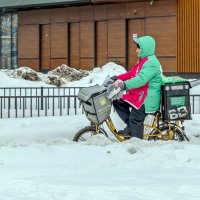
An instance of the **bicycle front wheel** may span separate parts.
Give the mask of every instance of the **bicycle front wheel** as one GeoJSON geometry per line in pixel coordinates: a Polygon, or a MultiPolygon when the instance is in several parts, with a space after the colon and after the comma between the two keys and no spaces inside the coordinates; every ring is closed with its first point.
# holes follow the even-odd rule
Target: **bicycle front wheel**
{"type": "Polygon", "coordinates": [[[78,131],[75,135],[73,139],[73,141],[77,142],[81,142],[86,141],[92,137],[93,136],[99,134],[104,134],[107,138],[108,136],[105,130],[101,128],[100,129],[98,133],[96,131],[96,127],[94,126],[88,126],[78,131]]]}
{"type": "Polygon", "coordinates": [[[158,129],[162,132],[161,136],[160,134],[157,130],[154,134],[154,136],[150,136],[149,135],[148,140],[165,140],[163,141],[174,140],[180,142],[185,140],[183,131],[177,127],[173,125],[170,125],[170,128],[168,125],[164,126],[163,126],[158,129]],[[155,136],[156,132],[159,136],[155,136]]]}

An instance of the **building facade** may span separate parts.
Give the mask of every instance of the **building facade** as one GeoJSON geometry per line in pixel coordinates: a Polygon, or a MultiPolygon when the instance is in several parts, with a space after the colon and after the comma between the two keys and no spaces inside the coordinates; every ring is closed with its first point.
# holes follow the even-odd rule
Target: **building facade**
{"type": "Polygon", "coordinates": [[[199,28],[200,24],[199,15],[199,0],[99,0],[94,0],[92,1],[62,1],[62,3],[48,4],[42,4],[30,7],[26,7],[19,6],[12,11],[1,14],[1,41],[1,51],[0,55],[1,61],[1,68],[14,68],[18,66],[28,66],[38,71],[46,71],[51,70],[62,64],[66,64],[77,69],[91,69],[97,66],[101,66],[110,61],[116,62],[130,69],[136,61],[135,50],[135,46],[132,41],[132,35],[137,33],[138,37],[145,35],[150,35],[154,37],[157,43],[156,50],[156,54],[162,65],[164,72],[179,73],[200,73],[199,44],[199,28]],[[67,2],[71,4],[63,4],[67,2]]]}

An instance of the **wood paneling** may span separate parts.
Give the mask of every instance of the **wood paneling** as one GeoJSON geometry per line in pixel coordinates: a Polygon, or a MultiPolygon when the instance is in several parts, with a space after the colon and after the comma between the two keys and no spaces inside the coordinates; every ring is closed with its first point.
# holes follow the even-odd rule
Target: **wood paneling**
{"type": "Polygon", "coordinates": [[[41,69],[50,69],[50,41],[51,37],[50,30],[50,25],[42,25],[41,32],[41,69]]]}
{"type": "Polygon", "coordinates": [[[39,60],[37,59],[20,59],[19,57],[18,61],[18,65],[19,67],[26,66],[31,68],[36,71],[39,71],[39,60]]]}
{"type": "Polygon", "coordinates": [[[143,0],[93,0],[91,1],[95,4],[104,3],[123,3],[128,2],[141,1],[145,1],[143,0]]]}
{"type": "Polygon", "coordinates": [[[126,38],[125,31],[125,20],[109,20],[108,23],[108,57],[113,58],[125,57],[125,36],[126,38]]]}
{"type": "Polygon", "coordinates": [[[45,10],[40,10],[39,14],[38,18],[39,16],[39,23],[42,24],[49,24],[51,20],[51,14],[49,9],[43,9],[45,10]]]}
{"type": "Polygon", "coordinates": [[[68,58],[68,25],[65,23],[56,23],[51,25],[51,58],[68,58]]]}
{"type": "MultiPolygon", "coordinates": [[[[176,15],[177,10],[177,0],[155,0],[152,4],[151,6],[150,1],[146,1],[146,16],[165,16],[176,15]]],[[[183,0],[178,0],[178,1],[182,1],[183,0]]]]}
{"type": "Polygon", "coordinates": [[[200,1],[198,0],[180,0],[182,1],[178,1],[178,50],[178,72],[200,72],[200,11],[199,13],[200,7],[200,1]]]}
{"type": "Polygon", "coordinates": [[[176,26],[177,28],[176,17],[171,16],[173,17],[153,18],[147,18],[146,21],[146,35],[151,35],[156,41],[156,49],[155,54],[158,56],[162,56],[167,58],[162,58],[162,63],[163,71],[166,72],[175,72],[177,69],[176,57],[177,55],[177,35],[176,26]],[[172,56],[176,58],[174,59],[170,59],[168,58],[172,56]],[[174,61],[170,64],[169,61],[174,61]],[[164,65],[167,64],[167,66],[164,65]]]}
{"type": "MultiPolygon", "coordinates": [[[[176,71],[177,67],[176,61],[177,51],[177,39],[178,41],[179,71],[188,71],[187,67],[191,66],[189,71],[195,70],[199,71],[199,33],[200,28],[199,21],[199,1],[195,0],[178,0],[179,4],[179,21],[185,23],[178,23],[178,28],[179,34],[177,38],[177,23],[176,12],[177,0],[155,0],[151,6],[150,1],[142,0],[113,0],[109,1],[105,0],[98,0],[94,3],[104,3],[101,5],[86,5],[70,7],[19,12],[19,29],[18,50],[19,59],[24,59],[28,60],[31,58],[37,59],[42,61],[42,67],[46,69],[50,66],[53,68],[65,61],[69,61],[69,66],[77,68],[85,68],[91,69],[94,65],[101,66],[110,61],[114,61],[124,65],[128,60],[128,67],[131,68],[136,61],[135,48],[132,41],[132,34],[137,33],[139,37],[145,35],[150,35],[154,37],[157,43],[156,50],[156,55],[160,56],[164,70],[169,72],[176,71]],[[47,40],[46,33],[42,31],[42,37],[40,42],[39,33],[39,26],[50,27],[51,40],[47,40]],[[68,41],[68,22],[70,25],[70,41],[68,41]],[[43,55],[39,58],[39,52],[43,55]],[[42,49],[38,49],[41,45],[42,49]],[[189,29],[189,34],[186,33],[189,29]]],[[[50,32],[47,32],[48,37],[50,32]]]]}
{"type": "Polygon", "coordinates": [[[163,74],[165,74],[165,72],[177,72],[177,59],[175,58],[159,58],[158,56],[158,60],[159,60],[163,70],[163,74]]]}
{"type": "Polygon", "coordinates": [[[125,16],[125,4],[111,4],[109,5],[108,6],[108,19],[113,19],[124,18],[125,16]]]}
{"type": "Polygon", "coordinates": [[[145,2],[136,2],[134,3],[126,3],[125,10],[126,18],[132,18],[145,17],[145,2]]]}
{"type": "Polygon", "coordinates": [[[133,34],[137,34],[138,37],[140,37],[144,35],[145,27],[145,20],[143,19],[137,19],[133,20],[129,20],[128,23],[128,67],[129,69],[133,67],[136,63],[138,59],[136,52],[136,46],[134,42],[133,44],[133,34]]]}
{"type": "Polygon", "coordinates": [[[66,13],[67,11],[67,21],[70,22],[78,22],[80,19],[80,7],[68,7],[66,13]]]}
{"type": "Polygon", "coordinates": [[[67,66],[68,62],[68,59],[51,59],[51,70],[52,70],[63,64],[66,64],[67,66]]]}
{"type": "Polygon", "coordinates": [[[94,58],[94,22],[81,22],[80,25],[80,57],[83,58],[94,58]]]}
{"type": "Polygon", "coordinates": [[[39,58],[39,26],[37,25],[23,25],[25,26],[20,26],[18,29],[18,58],[39,58]]]}
{"type": "Polygon", "coordinates": [[[99,6],[94,6],[94,19],[97,20],[106,20],[107,18],[107,5],[97,5],[99,6]]]}
{"type": "Polygon", "coordinates": [[[161,56],[176,56],[177,36],[176,28],[177,26],[176,21],[176,17],[164,17],[162,18],[147,18],[146,21],[146,35],[150,35],[155,38],[156,42],[156,55],[161,56]]]}
{"type": "Polygon", "coordinates": [[[67,20],[67,9],[65,8],[60,8],[56,9],[52,9],[51,12],[51,21],[52,23],[61,22],[66,22],[67,20]]]}
{"type": "Polygon", "coordinates": [[[80,7],[80,19],[81,21],[92,20],[94,19],[94,13],[93,6],[82,6],[84,7],[80,7]]]}
{"type": "Polygon", "coordinates": [[[79,32],[80,26],[79,28],[79,23],[71,23],[70,26],[70,66],[75,68],[79,69],[80,63],[80,37],[79,39],[80,35],[79,32]]]}
{"type": "Polygon", "coordinates": [[[86,58],[81,58],[80,61],[80,67],[81,65],[80,69],[88,70],[92,70],[94,65],[94,59],[86,58]]]}
{"type": "Polygon", "coordinates": [[[18,13],[18,17],[19,25],[32,24],[37,24],[39,23],[39,19],[40,11],[38,10],[34,10],[32,11],[23,11],[18,13]]]}
{"type": "Polygon", "coordinates": [[[97,38],[96,37],[97,41],[97,63],[96,61],[97,66],[101,66],[105,64],[106,64],[107,60],[108,51],[107,42],[107,21],[96,22],[97,38]]]}

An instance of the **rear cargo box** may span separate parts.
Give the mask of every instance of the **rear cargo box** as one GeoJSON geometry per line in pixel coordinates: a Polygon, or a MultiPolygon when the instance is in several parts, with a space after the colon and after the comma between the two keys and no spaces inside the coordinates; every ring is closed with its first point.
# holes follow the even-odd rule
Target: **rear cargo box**
{"type": "Polygon", "coordinates": [[[106,88],[102,86],[96,85],[95,86],[91,86],[86,88],[82,88],[79,93],[77,98],[83,102],[83,106],[86,116],[88,119],[96,124],[99,123],[103,123],[110,114],[111,110],[111,103],[109,99],[107,98],[106,93],[106,88]]]}
{"type": "Polygon", "coordinates": [[[162,89],[161,108],[162,116],[163,120],[184,120],[191,119],[191,115],[190,98],[190,94],[189,89],[190,91],[190,85],[188,81],[183,82],[179,81],[178,82],[170,83],[165,83],[162,85],[162,89]]]}

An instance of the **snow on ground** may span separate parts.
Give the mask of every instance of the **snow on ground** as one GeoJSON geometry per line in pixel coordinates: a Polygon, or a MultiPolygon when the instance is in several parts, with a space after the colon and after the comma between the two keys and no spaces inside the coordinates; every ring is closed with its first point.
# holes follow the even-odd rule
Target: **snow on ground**
{"type": "MultiPolygon", "coordinates": [[[[193,120],[185,121],[186,132],[191,142],[165,142],[159,141],[155,142],[136,139],[132,139],[123,143],[117,142],[109,132],[110,139],[101,136],[95,137],[85,143],[78,143],[72,142],[72,138],[77,131],[90,123],[84,115],[57,117],[48,117],[17,119],[0,119],[0,200],[98,200],[127,200],[131,199],[140,200],[200,200],[200,136],[199,138],[200,114],[194,114],[193,120]]],[[[124,69],[113,64],[113,69],[97,68],[90,75],[77,82],[70,83],[74,86],[87,86],[91,84],[101,83],[107,74],[113,75],[120,73],[124,69]]],[[[32,82],[10,78],[0,72],[0,87],[6,86],[42,86],[43,82],[32,82]]],[[[116,114],[112,112],[112,118],[118,129],[124,126],[116,114]]]]}
{"type": "MultiPolygon", "coordinates": [[[[52,200],[56,199],[63,200],[90,200],[94,199],[101,200],[142,199],[163,199],[172,200],[176,199],[185,200],[196,200],[200,198],[200,159],[199,155],[200,147],[200,138],[196,137],[192,134],[199,134],[197,130],[200,122],[200,115],[194,115],[194,121],[186,121],[187,132],[192,142],[153,142],[134,139],[122,143],[102,137],[94,138],[85,144],[75,143],[71,141],[73,136],[76,131],[85,126],[88,122],[82,114],[78,116],[53,117],[1,120],[0,167],[1,176],[0,181],[0,199],[4,200],[9,199],[21,200],[25,199],[42,200],[52,200]]],[[[119,119],[115,116],[115,121],[120,123],[119,119]]]]}

